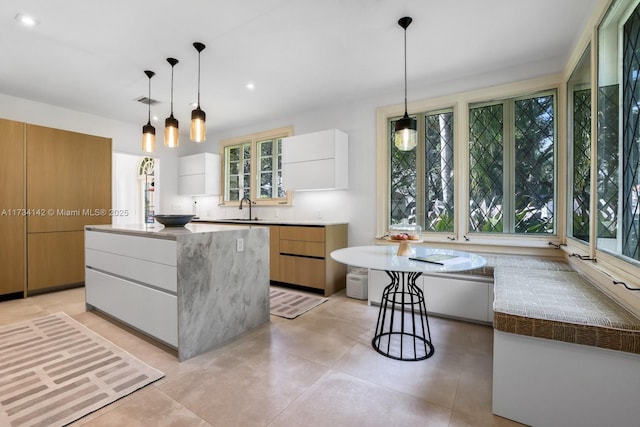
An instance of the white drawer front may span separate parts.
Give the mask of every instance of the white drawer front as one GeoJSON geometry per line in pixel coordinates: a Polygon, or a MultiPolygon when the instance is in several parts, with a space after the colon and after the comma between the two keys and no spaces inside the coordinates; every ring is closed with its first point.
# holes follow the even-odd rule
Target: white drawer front
{"type": "Polygon", "coordinates": [[[177,297],[160,291],[149,288],[87,268],[85,274],[86,302],[91,305],[140,330],[160,340],[177,348],[178,340],[177,297]]]}
{"type": "Polygon", "coordinates": [[[460,318],[469,319],[486,322],[489,317],[488,313],[490,305],[488,288],[492,286],[492,283],[483,282],[459,279],[450,279],[442,277],[423,276],[423,290],[425,295],[426,307],[429,313],[440,314],[460,318]]]}
{"type": "Polygon", "coordinates": [[[85,249],[85,262],[86,266],[144,283],[169,291],[175,294],[177,291],[177,267],[153,262],[141,259],[128,257],[107,252],[98,251],[94,249],[85,249]]]}
{"type": "Polygon", "coordinates": [[[175,266],[177,265],[177,242],[173,240],[132,236],[114,233],[91,231],[85,231],[85,248],[88,248],[141,259],[158,263],[175,266]]]}

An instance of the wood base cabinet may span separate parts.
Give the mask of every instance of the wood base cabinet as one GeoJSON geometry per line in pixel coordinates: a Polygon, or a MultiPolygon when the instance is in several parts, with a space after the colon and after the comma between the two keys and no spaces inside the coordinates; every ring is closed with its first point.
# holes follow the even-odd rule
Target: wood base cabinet
{"type": "Polygon", "coordinates": [[[60,287],[84,282],[84,248],[83,231],[70,231],[66,232],[38,233],[31,233],[27,235],[28,257],[28,291],[32,293],[46,289],[60,287]]]}
{"type": "Polygon", "coordinates": [[[319,289],[327,296],[345,288],[347,269],[345,265],[336,262],[330,257],[330,253],[335,250],[346,247],[348,242],[347,223],[322,226],[293,226],[283,225],[279,226],[278,281],[284,283],[319,289]]]}

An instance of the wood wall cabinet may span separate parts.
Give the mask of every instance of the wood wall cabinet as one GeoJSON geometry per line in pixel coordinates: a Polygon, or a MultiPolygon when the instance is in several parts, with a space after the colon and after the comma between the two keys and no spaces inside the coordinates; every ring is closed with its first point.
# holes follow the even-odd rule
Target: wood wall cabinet
{"type": "Polygon", "coordinates": [[[331,295],[346,286],[346,266],[333,260],[329,254],[334,250],[346,247],[348,242],[347,227],[346,223],[322,226],[279,226],[279,252],[278,257],[279,265],[278,270],[279,282],[313,288],[322,290],[325,296],[331,295]]]}
{"type": "Polygon", "coordinates": [[[27,293],[50,289],[66,285],[84,282],[84,247],[83,234],[85,225],[111,224],[111,139],[27,124],[25,128],[26,154],[26,210],[37,213],[26,217],[27,247],[27,293]]]}
{"type": "Polygon", "coordinates": [[[2,238],[0,242],[0,295],[19,293],[24,293],[26,276],[25,264],[26,236],[25,186],[24,180],[25,158],[24,123],[0,119],[0,172],[0,186],[2,193],[0,212],[0,234],[2,238]]]}

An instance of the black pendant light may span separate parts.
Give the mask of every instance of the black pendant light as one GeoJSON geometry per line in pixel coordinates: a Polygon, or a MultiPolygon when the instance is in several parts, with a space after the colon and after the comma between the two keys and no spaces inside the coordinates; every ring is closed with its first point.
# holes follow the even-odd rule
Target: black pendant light
{"type": "Polygon", "coordinates": [[[192,111],[191,116],[190,137],[191,141],[199,143],[206,141],[206,116],[205,112],[201,110],[200,103],[200,54],[205,48],[205,44],[198,42],[192,43],[198,54],[198,84],[197,103],[196,108],[192,111]]]}
{"type": "Polygon", "coordinates": [[[179,61],[174,58],[167,58],[167,62],[171,65],[172,70],[171,75],[171,113],[169,117],[165,120],[165,135],[164,142],[167,147],[174,148],[179,146],[179,125],[178,120],[174,118],[173,113],[173,89],[174,71],[174,67],[179,61]]]}
{"type": "Polygon", "coordinates": [[[155,134],[155,128],[152,126],[150,121],[151,117],[150,113],[151,99],[151,78],[155,75],[154,71],[146,70],[144,72],[148,78],[149,83],[148,94],[148,120],[147,124],[143,126],[142,144],[142,148],[143,152],[151,153],[154,152],[155,148],[156,139],[155,134]]]}
{"type": "Polygon", "coordinates": [[[409,151],[416,147],[417,143],[417,121],[409,116],[407,112],[407,78],[406,29],[412,22],[412,17],[403,17],[397,22],[404,30],[404,84],[405,90],[404,94],[405,110],[404,116],[400,119],[396,121],[395,126],[394,143],[397,148],[402,151],[409,151]]]}

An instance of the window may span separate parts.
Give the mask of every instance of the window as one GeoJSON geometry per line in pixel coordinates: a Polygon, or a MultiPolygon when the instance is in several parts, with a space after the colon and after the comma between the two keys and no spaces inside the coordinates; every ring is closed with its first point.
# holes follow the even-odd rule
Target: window
{"type": "Polygon", "coordinates": [[[416,149],[409,151],[399,151],[392,142],[397,117],[389,121],[390,177],[390,219],[392,224],[400,223],[405,218],[411,223],[419,224],[426,232],[453,232],[455,220],[454,213],[454,115],[452,109],[417,114],[419,138],[421,142],[416,149]]]}
{"type": "Polygon", "coordinates": [[[554,93],[543,93],[538,95],[469,106],[469,232],[477,233],[552,234],[554,230],[555,184],[555,123],[554,119],[555,97],[554,93]]]}
{"type": "Polygon", "coordinates": [[[282,187],[282,181],[281,138],[292,135],[292,129],[288,127],[254,134],[222,141],[221,145],[224,161],[224,202],[238,202],[244,197],[248,197],[257,204],[290,203],[290,199],[282,187]]]}
{"type": "Polygon", "coordinates": [[[599,28],[598,57],[598,151],[597,202],[598,206],[597,237],[597,248],[633,262],[640,261],[640,208],[638,203],[640,191],[640,62],[640,7],[637,2],[618,1],[611,8],[599,28]]]}
{"type": "Polygon", "coordinates": [[[590,234],[591,154],[591,85],[590,46],[588,46],[574,70],[567,84],[568,114],[568,174],[567,235],[574,238],[589,243],[590,234]]]}

